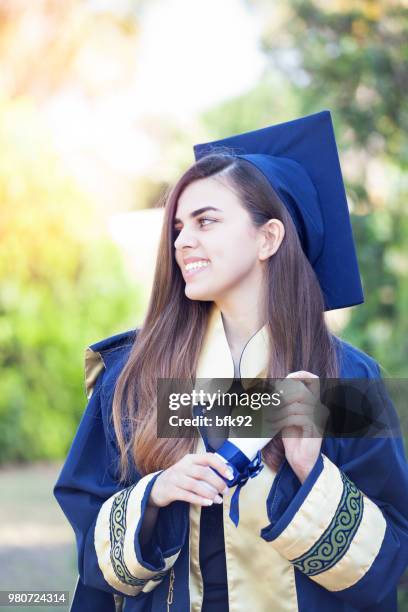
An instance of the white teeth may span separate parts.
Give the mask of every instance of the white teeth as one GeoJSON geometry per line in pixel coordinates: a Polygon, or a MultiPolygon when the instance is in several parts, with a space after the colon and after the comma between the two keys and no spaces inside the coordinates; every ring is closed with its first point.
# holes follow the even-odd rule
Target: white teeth
{"type": "Polygon", "coordinates": [[[186,264],[185,268],[187,272],[188,271],[198,269],[203,267],[207,267],[209,264],[209,262],[208,261],[200,260],[202,261],[193,262],[186,264]]]}

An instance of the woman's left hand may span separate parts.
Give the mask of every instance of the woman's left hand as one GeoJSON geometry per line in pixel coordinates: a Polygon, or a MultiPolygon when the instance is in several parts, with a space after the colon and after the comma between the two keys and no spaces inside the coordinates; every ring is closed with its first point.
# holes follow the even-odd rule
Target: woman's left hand
{"type": "Polygon", "coordinates": [[[268,420],[273,429],[281,433],[286,459],[302,484],[306,479],[313,467],[320,453],[324,428],[328,415],[328,410],[320,403],[320,384],[319,377],[307,371],[297,371],[290,374],[280,382],[279,390],[282,398],[279,409],[269,414],[268,420]]]}

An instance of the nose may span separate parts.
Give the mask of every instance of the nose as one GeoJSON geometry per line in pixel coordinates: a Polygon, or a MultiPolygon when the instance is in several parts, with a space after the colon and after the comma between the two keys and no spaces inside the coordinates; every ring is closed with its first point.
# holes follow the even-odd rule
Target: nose
{"type": "Polygon", "coordinates": [[[179,233],[174,243],[175,250],[181,250],[188,247],[194,248],[198,245],[198,240],[192,231],[189,231],[187,227],[184,227],[179,233]]]}

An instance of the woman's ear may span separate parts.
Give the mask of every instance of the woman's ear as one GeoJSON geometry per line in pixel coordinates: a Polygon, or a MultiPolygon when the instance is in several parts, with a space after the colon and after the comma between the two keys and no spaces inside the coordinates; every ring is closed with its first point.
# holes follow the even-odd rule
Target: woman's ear
{"type": "Polygon", "coordinates": [[[283,223],[277,219],[269,219],[260,229],[260,234],[259,259],[263,261],[269,258],[277,252],[283,240],[285,233],[285,229],[283,223]]]}

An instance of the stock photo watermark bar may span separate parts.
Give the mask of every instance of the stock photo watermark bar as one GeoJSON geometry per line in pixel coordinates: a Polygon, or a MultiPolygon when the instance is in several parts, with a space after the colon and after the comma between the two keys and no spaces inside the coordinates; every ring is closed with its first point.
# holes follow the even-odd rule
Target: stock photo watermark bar
{"type": "Polygon", "coordinates": [[[69,606],[69,591],[57,591],[53,590],[47,591],[40,590],[36,591],[32,590],[12,590],[8,591],[2,590],[0,593],[0,606],[5,607],[23,606],[44,607],[69,606]]]}
{"type": "Polygon", "coordinates": [[[159,438],[184,438],[198,437],[202,429],[210,430],[214,437],[224,437],[232,435],[238,438],[274,437],[280,433],[290,437],[399,437],[408,430],[402,407],[408,394],[408,379],[383,379],[351,378],[319,379],[315,378],[301,379],[234,379],[213,378],[191,381],[176,379],[159,379],[157,387],[157,434],[159,438]],[[294,425],[301,422],[302,427],[294,425]]]}

